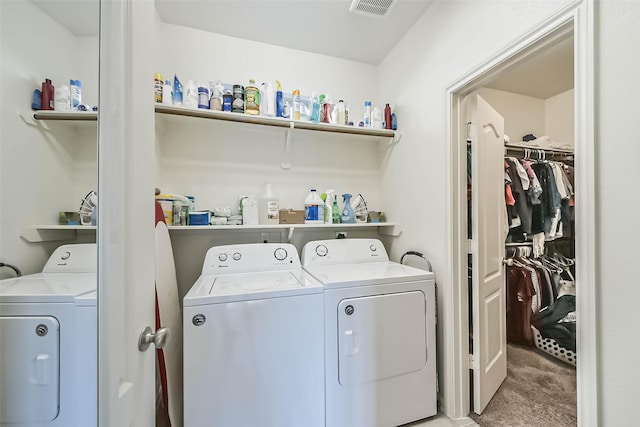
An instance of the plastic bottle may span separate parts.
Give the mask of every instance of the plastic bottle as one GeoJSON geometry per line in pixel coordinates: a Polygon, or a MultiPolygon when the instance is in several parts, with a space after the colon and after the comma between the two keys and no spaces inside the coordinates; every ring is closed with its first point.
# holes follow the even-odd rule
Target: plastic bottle
{"type": "Polygon", "coordinates": [[[343,100],[339,100],[338,104],[337,105],[337,113],[336,124],[342,125],[346,125],[345,116],[345,105],[343,100]]]}
{"type": "Polygon", "coordinates": [[[332,223],[332,211],[333,201],[335,197],[335,190],[331,189],[326,191],[324,201],[324,223],[332,223]]]}
{"type": "Polygon", "coordinates": [[[46,79],[42,84],[41,97],[41,110],[54,110],[54,87],[50,79],[46,79]]]}
{"type": "Polygon", "coordinates": [[[166,79],[163,87],[162,98],[162,103],[165,104],[171,105],[173,102],[173,89],[171,81],[171,79],[166,79]]]}
{"type": "Polygon", "coordinates": [[[271,184],[266,184],[263,189],[258,199],[258,224],[279,224],[279,201],[275,193],[271,184]]]}
{"type": "Polygon", "coordinates": [[[242,85],[233,85],[233,97],[231,107],[231,111],[237,113],[244,113],[245,109],[244,88],[242,85]]]}
{"type": "Polygon", "coordinates": [[[276,95],[273,83],[269,82],[265,82],[263,85],[262,106],[261,111],[262,115],[273,117],[276,115],[276,95]]]}
{"type": "Polygon", "coordinates": [[[69,111],[71,108],[70,93],[68,85],[61,85],[56,87],[54,93],[55,93],[54,106],[55,111],[69,111]]]}
{"type": "Polygon", "coordinates": [[[387,103],[384,109],[384,113],[385,129],[392,129],[392,115],[390,105],[387,103]]]}
{"type": "Polygon", "coordinates": [[[192,80],[188,80],[184,86],[183,105],[188,108],[198,108],[198,92],[196,84],[192,80]]]}
{"type": "MultiPolygon", "coordinates": [[[[162,101],[162,95],[164,80],[162,74],[158,73],[155,73],[154,78],[154,99],[156,103],[161,103],[162,101]]],[[[73,87],[73,80],[71,80],[71,83],[73,87]]]]}
{"type": "Polygon", "coordinates": [[[296,89],[292,91],[293,101],[293,119],[298,120],[300,120],[300,113],[301,109],[300,104],[300,91],[296,89]]]}
{"type": "Polygon", "coordinates": [[[364,127],[371,127],[371,101],[365,101],[364,106],[364,127]]]}
{"type": "Polygon", "coordinates": [[[255,79],[249,79],[249,84],[245,88],[245,113],[251,115],[260,115],[260,91],[258,87],[255,83],[255,79]]]}
{"type": "Polygon", "coordinates": [[[397,130],[397,120],[395,112],[391,114],[392,119],[391,120],[392,124],[392,128],[393,130],[397,130]]]}
{"type": "Polygon", "coordinates": [[[332,107],[332,100],[329,95],[330,94],[327,94],[324,100],[323,107],[323,120],[321,120],[325,123],[332,123],[331,119],[332,107]]]}
{"type": "Polygon", "coordinates": [[[320,121],[320,107],[319,100],[315,93],[312,93],[310,100],[310,121],[317,123],[320,121]]]}
{"type": "Polygon", "coordinates": [[[209,109],[209,90],[207,86],[206,88],[206,85],[202,83],[197,83],[198,105],[197,105],[199,109],[209,109]]]}
{"type": "Polygon", "coordinates": [[[173,100],[174,105],[182,105],[183,103],[183,87],[181,83],[176,74],[174,74],[173,98],[173,100]]]}
{"type": "Polygon", "coordinates": [[[349,122],[349,106],[347,105],[345,105],[345,125],[348,125],[353,124],[349,122]]]}
{"type": "Polygon", "coordinates": [[[308,224],[308,223],[315,224],[324,222],[324,212],[322,198],[317,194],[316,189],[312,189],[308,195],[305,200],[305,223],[308,224]]]}
{"type": "Polygon", "coordinates": [[[226,90],[224,94],[223,95],[223,101],[222,110],[225,111],[231,112],[232,110],[232,104],[233,96],[230,90],[226,90]]]}
{"type": "Polygon", "coordinates": [[[343,197],[344,206],[341,212],[341,223],[356,223],[356,217],[352,207],[351,206],[351,199],[352,195],[347,193],[342,195],[343,197]]]}
{"type": "Polygon", "coordinates": [[[283,102],[283,95],[281,83],[277,80],[276,81],[276,117],[284,117],[283,110],[284,107],[283,102]]]}
{"type": "Polygon", "coordinates": [[[210,100],[209,107],[211,110],[220,111],[222,110],[223,99],[223,95],[224,87],[220,81],[210,81],[210,100]]]}
{"type": "Polygon", "coordinates": [[[371,117],[371,127],[377,129],[382,129],[382,113],[379,107],[374,107],[373,110],[371,117]]]}
{"type": "Polygon", "coordinates": [[[334,196],[331,214],[332,219],[332,223],[337,224],[341,223],[341,218],[340,211],[337,200],[337,196],[338,195],[334,196]]]}
{"type": "Polygon", "coordinates": [[[77,110],[82,103],[81,90],[82,86],[80,80],[70,80],[70,101],[71,109],[77,110]]]}

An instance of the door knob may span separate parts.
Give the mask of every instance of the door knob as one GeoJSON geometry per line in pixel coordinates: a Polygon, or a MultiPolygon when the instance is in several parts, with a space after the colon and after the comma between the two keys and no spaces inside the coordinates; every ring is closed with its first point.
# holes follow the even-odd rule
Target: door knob
{"type": "Polygon", "coordinates": [[[138,347],[140,351],[146,351],[152,342],[155,345],[156,349],[160,349],[164,347],[168,339],[170,331],[168,328],[164,327],[160,328],[154,333],[151,327],[147,326],[142,332],[139,338],[138,347]]]}
{"type": "Polygon", "coordinates": [[[503,264],[509,266],[513,266],[513,259],[511,258],[503,258],[502,261],[503,264]]]}

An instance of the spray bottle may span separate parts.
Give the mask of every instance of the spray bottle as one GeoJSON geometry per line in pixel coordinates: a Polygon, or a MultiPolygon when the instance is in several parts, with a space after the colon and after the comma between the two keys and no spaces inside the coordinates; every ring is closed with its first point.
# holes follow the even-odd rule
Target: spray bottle
{"type": "Polygon", "coordinates": [[[335,198],[335,190],[329,188],[324,195],[323,193],[324,207],[324,222],[329,224],[333,222],[333,202],[335,198]]]}
{"type": "Polygon", "coordinates": [[[284,117],[283,112],[283,95],[281,83],[277,80],[276,81],[276,117],[284,117]]]}

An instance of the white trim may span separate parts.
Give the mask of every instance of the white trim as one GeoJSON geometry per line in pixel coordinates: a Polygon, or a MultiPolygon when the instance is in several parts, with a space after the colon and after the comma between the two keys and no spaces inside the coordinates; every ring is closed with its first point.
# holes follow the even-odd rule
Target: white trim
{"type": "Polygon", "coordinates": [[[593,0],[574,2],[478,66],[448,87],[445,92],[445,114],[447,138],[449,142],[447,195],[451,202],[448,206],[447,224],[450,260],[448,267],[452,278],[451,297],[443,308],[444,322],[443,359],[449,362],[444,366],[443,391],[445,414],[454,419],[468,416],[470,410],[469,347],[466,235],[466,166],[466,143],[463,151],[464,120],[461,116],[461,101],[464,96],[481,87],[518,58],[542,48],[573,30],[575,43],[576,149],[576,235],[576,252],[580,290],[577,302],[578,330],[578,419],[581,426],[598,425],[597,313],[595,279],[595,198],[592,193],[595,183],[594,110],[594,83],[593,0]]]}

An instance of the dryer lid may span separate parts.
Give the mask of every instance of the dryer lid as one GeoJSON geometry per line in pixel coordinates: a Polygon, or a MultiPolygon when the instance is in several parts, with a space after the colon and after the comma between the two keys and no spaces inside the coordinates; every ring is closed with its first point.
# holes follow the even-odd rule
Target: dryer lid
{"type": "Polygon", "coordinates": [[[319,293],[323,290],[322,285],[301,269],[291,271],[273,271],[219,275],[204,275],[199,278],[184,298],[184,306],[190,306],[224,302],[243,301],[297,295],[319,293]]]}
{"type": "Polygon", "coordinates": [[[433,280],[435,275],[431,272],[415,268],[394,262],[389,262],[316,266],[305,267],[305,270],[313,276],[323,284],[325,289],[383,284],[399,283],[413,281],[433,280]]]}
{"type": "MultiPolygon", "coordinates": [[[[96,273],[38,273],[0,281],[0,302],[5,303],[76,303],[80,297],[94,292],[97,286],[97,278],[96,273]]],[[[82,305],[95,304],[95,292],[93,300],[85,298],[82,305]]]]}

